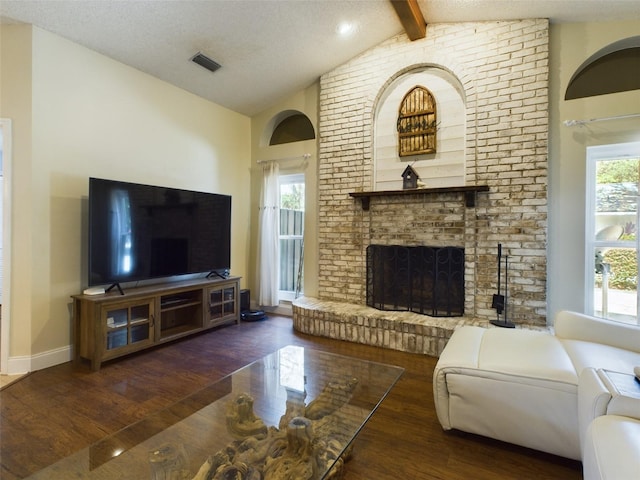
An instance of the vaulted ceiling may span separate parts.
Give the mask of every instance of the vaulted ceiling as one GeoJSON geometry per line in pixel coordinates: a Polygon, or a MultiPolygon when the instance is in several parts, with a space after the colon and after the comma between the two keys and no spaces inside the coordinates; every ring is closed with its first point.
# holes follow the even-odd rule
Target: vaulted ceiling
{"type": "Polygon", "coordinates": [[[480,21],[532,18],[548,18],[553,22],[577,22],[640,19],[637,0],[402,0],[395,6],[388,0],[32,0],[1,0],[0,19],[3,23],[28,23],[54,33],[242,114],[253,115],[269,107],[288,95],[312,84],[323,74],[385,40],[406,30],[410,38],[420,38],[420,15],[429,23],[480,21]],[[223,66],[214,74],[189,60],[199,51],[223,66]]]}

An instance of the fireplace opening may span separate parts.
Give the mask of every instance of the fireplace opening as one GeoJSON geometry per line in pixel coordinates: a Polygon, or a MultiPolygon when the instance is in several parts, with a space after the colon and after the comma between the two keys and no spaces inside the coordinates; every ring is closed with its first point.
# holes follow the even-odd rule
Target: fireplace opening
{"type": "Polygon", "coordinates": [[[396,245],[368,245],[367,250],[366,287],[367,305],[380,310],[407,311],[438,317],[447,317],[462,316],[464,312],[464,249],[459,247],[400,246],[396,245]]]}

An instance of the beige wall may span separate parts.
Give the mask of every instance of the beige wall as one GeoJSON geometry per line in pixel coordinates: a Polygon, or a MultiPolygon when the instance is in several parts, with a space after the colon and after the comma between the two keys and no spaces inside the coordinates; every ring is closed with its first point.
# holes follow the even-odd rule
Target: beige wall
{"type": "Polygon", "coordinates": [[[92,176],[227,194],[232,195],[232,273],[246,278],[250,227],[246,219],[249,215],[250,201],[247,189],[251,151],[249,118],[226,109],[45,31],[28,27],[2,28],[3,51],[31,39],[31,55],[3,57],[3,70],[33,70],[23,76],[31,82],[31,97],[20,82],[2,81],[3,117],[14,118],[13,199],[13,266],[11,336],[11,358],[37,358],[39,363],[47,364],[46,356],[56,351],[56,359],[68,354],[70,341],[70,295],[78,293],[86,286],[86,234],[88,177],[92,176]],[[4,101],[14,97],[14,91],[20,94],[22,101],[4,101]]]}
{"type": "MultiPolygon", "coordinates": [[[[32,217],[28,213],[31,209],[31,169],[32,145],[31,138],[32,122],[31,73],[32,69],[31,60],[32,40],[30,27],[0,26],[0,117],[12,119],[12,146],[14,162],[11,169],[14,182],[20,185],[20,189],[11,189],[14,197],[12,204],[13,209],[12,244],[13,272],[11,290],[11,308],[18,313],[14,318],[15,327],[9,329],[9,356],[26,355],[30,350],[31,325],[30,321],[32,305],[30,299],[32,268],[26,268],[25,263],[16,260],[31,257],[32,248],[31,243],[32,221],[23,221],[32,217]]],[[[9,256],[9,251],[5,247],[3,254],[9,256]]],[[[8,281],[5,275],[2,280],[8,281]]],[[[4,311],[6,317],[6,307],[4,311]]]]}
{"type": "Polygon", "coordinates": [[[549,206],[548,277],[548,314],[551,319],[557,311],[564,309],[585,310],[584,290],[585,286],[585,214],[586,148],[590,146],[635,141],[640,141],[640,118],[599,122],[583,126],[566,127],[562,124],[566,120],[582,120],[640,113],[640,90],[565,101],[564,96],[569,81],[578,67],[594,53],[616,41],[638,35],[640,28],[640,21],[623,22],[558,24],[551,27],[550,96],[549,206]]]}
{"type": "Polygon", "coordinates": [[[258,160],[273,160],[286,159],[279,162],[281,174],[304,173],[305,177],[304,285],[303,287],[305,295],[317,295],[318,260],[317,239],[317,151],[319,83],[314,84],[294,94],[268,109],[253,117],[251,122],[252,138],[251,189],[252,193],[251,220],[252,225],[251,240],[250,268],[251,276],[252,302],[257,298],[256,267],[256,258],[258,231],[258,208],[262,185],[262,165],[258,164],[258,160]],[[273,128],[278,124],[279,115],[289,111],[296,111],[305,114],[313,125],[317,139],[278,145],[269,146],[269,141],[273,128]],[[304,154],[312,154],[306,163],[299,160],[304,154]]]}

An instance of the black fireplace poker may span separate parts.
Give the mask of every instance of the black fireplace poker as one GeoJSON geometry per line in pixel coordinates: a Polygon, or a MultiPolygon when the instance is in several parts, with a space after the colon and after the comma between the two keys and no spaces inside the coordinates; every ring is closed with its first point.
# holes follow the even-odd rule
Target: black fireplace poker
{"type": "Polygon", "coordinates": [[[504,307],[505,303],[505,299],[504,295],[501,295],[501,267],[502,249],[502,245],[498,243],[498,257],[497,255],[498,263],[497,267],[498,269],[498,287],[497,294],[493,294],[492,308],[496,309],[498,316],[503,312],[504,307]]]}
{"type": "Polygon", "coordinates": [[[508,286],[508,256],[505,256],[505,276],[504,295],[501,294],[501,274],[502,252],[502,245],[498,243],[498,254],[497,258],[498,262],[498,293],[493,295],[492,304],[492,308],[496,309],[497,313],[497,319],[489,321],[492,325],[504,328],[515,328],[515,324],[507,320],[508,286]],[[501,321],[500,317],[501,313],[503,316],[501,321]]]}

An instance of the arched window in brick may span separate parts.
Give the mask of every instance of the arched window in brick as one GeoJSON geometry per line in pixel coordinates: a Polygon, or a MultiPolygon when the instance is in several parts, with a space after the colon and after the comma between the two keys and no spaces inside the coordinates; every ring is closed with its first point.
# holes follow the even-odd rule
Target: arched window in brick
{"type": "Polygon", "coordinates": [[[435,99],[429,90],[421,86],[416,86],[404,96],[400,105],[397,123],[399,151],[400,157],[405,156],[430,153],[436,153],[437,116],[435,99]]]}

